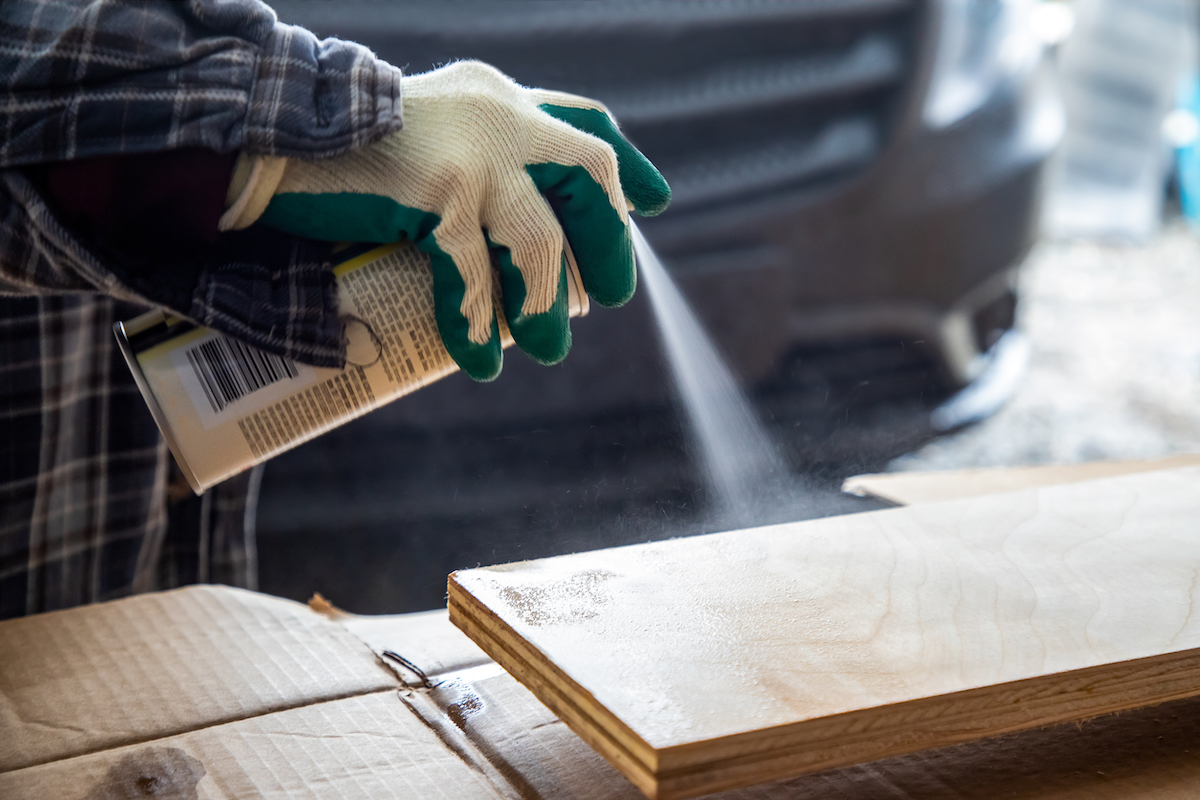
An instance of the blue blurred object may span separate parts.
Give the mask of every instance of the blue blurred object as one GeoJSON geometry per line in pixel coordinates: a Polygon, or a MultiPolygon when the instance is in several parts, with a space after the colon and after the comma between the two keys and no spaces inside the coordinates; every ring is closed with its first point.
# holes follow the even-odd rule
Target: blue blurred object
{"type": "MultiPolygon", "coordinates": [[[[1177,147],[1177,175],[1182,213],[1191,224],[1200,226],[1200,137],[1193,135],[1190,141],[1177,147]]],[[[1194,126],[1200,118],[1200,75],[1194,74],[1182,83],[1177,110],[1189,115],[1194,126]]]]}

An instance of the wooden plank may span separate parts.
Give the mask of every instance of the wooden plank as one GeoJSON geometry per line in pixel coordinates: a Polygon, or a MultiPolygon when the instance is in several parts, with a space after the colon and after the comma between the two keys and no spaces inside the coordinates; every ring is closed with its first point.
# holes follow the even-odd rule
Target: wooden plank
{"type": "Polygon", "coordinates": [[[1194,467],[627,547],[455,573],[449,583],[450,619],[651,798],[683,798],[842,765],[1200,695],[1200,468],[1194,467]]]}
{"type": "Polygon", "coordinates": [[[1200,465],[1200,454],[1185,454],[1158,459],[1008,467],[867,474],[852,477],[843,482],[843,491],[860,496],[868,496],[901,505],[957,499],[1151,471],[1200,465]]]}

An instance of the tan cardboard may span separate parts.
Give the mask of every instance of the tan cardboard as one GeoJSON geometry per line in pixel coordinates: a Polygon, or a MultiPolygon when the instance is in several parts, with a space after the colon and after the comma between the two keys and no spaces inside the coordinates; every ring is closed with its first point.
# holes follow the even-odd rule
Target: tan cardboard
{"type": "MultiPolygon", "coordinates": [[[[348,614],[337,609],[318,596],[309,605],[316,610],[341,624],[365,643],[391,667],[403,666],[386,654],[400,655],[427,675],[439,675],[494,663],[483,651],[449,622],[447,609],[442,609],[398,615],[367,616],[348,614]]],[[[401,677],[409,677],[407,673],[402,673],[401,677]]]]}
{"type": "Polygon", "coordinates": [[[0,622],[3,652],[0,662],[0,724],[12,744],[0,749],[0,769],[5,771],[141,741],[147,741],[243,718],[327,700],[395,688],[395,679],[354,635],[296,603],[244,591],[213,587],[196,587],[0,622]]]}
{"type": "Polygon", "coordinates": [[[229,588],[202,586],[0,622],[0,798],[248,797],[507,797],[482,770],[445,744],[412,708],[395,673],[347,628],[297,603],[229,588]]]}
{"type": "Polygon", "coordinates": [[[149,795],[176,798],[447,798],[504,798],[480,772],[470,767],[413,714],[394,689],[257,716],[134,745],[92,753],[0,775],[0,796],[7,798],[89,798],[132,798],[149,795]]]}

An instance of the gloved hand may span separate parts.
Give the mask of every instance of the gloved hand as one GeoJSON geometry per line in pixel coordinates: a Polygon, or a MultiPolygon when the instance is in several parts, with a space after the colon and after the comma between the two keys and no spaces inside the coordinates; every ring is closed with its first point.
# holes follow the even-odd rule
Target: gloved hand
{"type": "Polygon", "coordinates": [[[245,227],[256,220],[296,235],[334,241],[393,242],[407,237],[432,258],[436,318],[444,345],[461,368],[476,380],[493,380],[501,369],[501,347],[494,309],[489,248],[497,252],[504,314],[517,344],[536,361],[552,365],[565,357],[570,347],[563,231],[589,295],[603,305],[618,306],[631,299],[636,281],[628,208],[648,216],[662,212],[671,198],[663,177],[621,134],[603,105],[577,96],[522,87],[491,67],[478,62],[460,62],[402,79],[405,125],[399,132],[343,156],[314,161],[259,157],[240,160],[230,192],[238,198],[221,222],[225,229],[245,227]]]}

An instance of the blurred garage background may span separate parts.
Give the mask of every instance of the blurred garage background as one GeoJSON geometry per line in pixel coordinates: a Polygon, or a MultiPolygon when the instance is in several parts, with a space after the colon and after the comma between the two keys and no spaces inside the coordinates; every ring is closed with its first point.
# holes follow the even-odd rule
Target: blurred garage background
{"type": "MultiPolygon", "coordinates": [[[[1200,448],[1200,249],[1188,221],[1200,174],[1190,159],[1200,127],[1195,117],[1196,21],[1190,0],[721,0],[274,0],[281,19],[363,43],[413,73],[462,57],[488,60],[523,83],[591,95],[604,101],[676,190],[672,208],[642,227],[735,372],[804,491],[787,512],[794,519],[877,507],[839,493],[841,479],[862,472],[1140,457],[1200,448]]],[[[400,612],[444,605],[444,576],[453,569],[713,530],[713,500],[678,405],[644,290],[625,310],[597,309],[574,325],[575,349],[563,365],[544,369],[511,352],[499,381],[481,386],[456,375],[269,462],[262,487],[258,532],[261,590],[302,600],[316,590],[353,612],[400,612]]]]}

